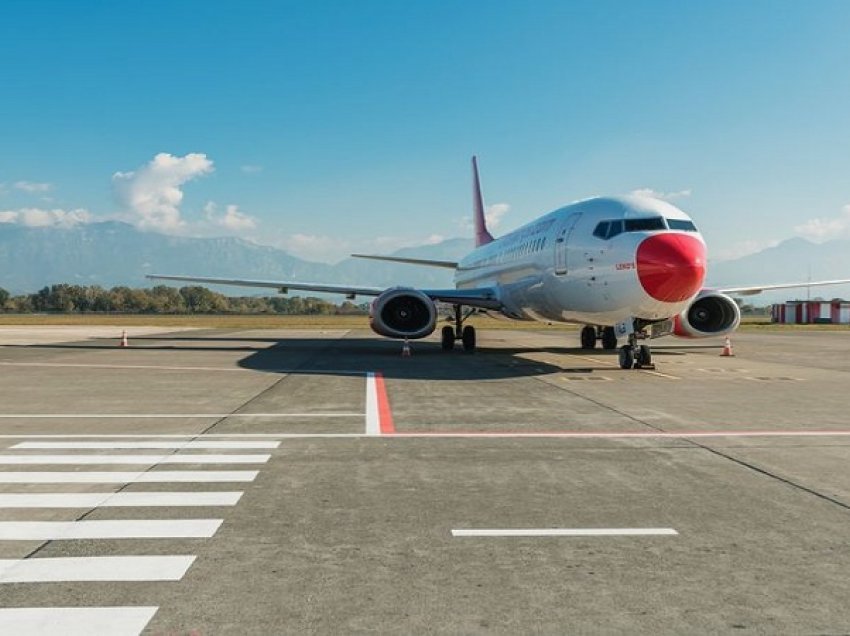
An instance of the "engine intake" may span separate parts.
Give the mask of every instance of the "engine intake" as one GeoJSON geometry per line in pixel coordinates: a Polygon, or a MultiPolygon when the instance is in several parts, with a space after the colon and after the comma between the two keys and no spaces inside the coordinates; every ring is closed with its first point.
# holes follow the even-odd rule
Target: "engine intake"
{"type": "Polygon", "coordinates": [[[688,308],[674,319],[674,334],[681,337],[697,338],[723,336],[732,332],[739,326],[741,318],[740,309],[733,299],[726,295],[715,291],[706,290],[701,292],[688,308]]]}
{"type": "Polygon", "coordinates": [[[437,313],[436,305],[427,295],[420,291],[408,288],[393,288],[384,292],[376,298],[372,304],[370,314],[370,328],[384,337],[418,339],[429,335],[436,329],[437,313]]]}

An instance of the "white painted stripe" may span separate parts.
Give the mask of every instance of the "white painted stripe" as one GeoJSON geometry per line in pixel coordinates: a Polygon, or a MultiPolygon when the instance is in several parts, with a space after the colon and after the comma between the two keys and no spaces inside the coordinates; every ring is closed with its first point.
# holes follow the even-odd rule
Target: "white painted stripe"
{"type": "Polygon", "coordinates": [[[365,422],[365,433],[369,436],[375,436],[380,435],[380,424],[377,389],[377,386],[374,373],[368,372],[366,379],[366,390],[365,401],[366,405],[365,422]]]}
{"type": "Polygon", "coordinates": [[[207,464],[214,463],[237,464],[266,463],[271,456],[267,454],[237,455],[211,454],[137,455],[22,455],[0,455],[0,464],[105,464],[143,464],[147,465],[162,464],[207,464]]]}
{"type": "Polygon", "coordinates": [[[212,537],[222,523],[223,519],[189,519],[187,520],[109,520],[57,522],[36,522],[32,521],[10,522],[0,522],[0,540],[60,540],[83,539],[159,538],[205,538],[212,537]]]}
{"type": "Polygon", "coordinates": [[[363,417],[364,413],[343,412],[335,413],[318,412],[320,413],[180,413],[176,414],[144,413],[131,414],[125,413],[104,414],[100,413],[74,413],[68,414],[46,413],[34,413],[0,414],[0,419],[163,419],[224,418],[332,418],[363,417]]]}
{"type": "Polygon", "coordinates": [[[68,582],[83,581],[180,581],[195,559],[195,556],[108,556],[104,557],[74,557],[11,559],[0,559],[0,583],[68,582]]]}
{"type": "Polygon", "coordinates": [[[251,482],[257,477],[258,471],[157,471],[143,472],[127,472],[115,471],[93,472],[57,471],[37,472],[22,472],[0,471],[0,484],[55,483],[114,483],[118,484],[137,483],[208,483],[231,482],[251,482]]]}
{"type": "Polygon", "coordinates": [[[193,506],[235,506],[243,492],[151,492],[81,493],[0,493],[0,508],[85,508],[108,507],[170,507],[193,506]]]}
{"type": "Polygon", "coordinates": [[[543,537],[560,536],[573,537],[596,536],[651,536],[660,535],[664,536],[677,535],[677,530],[670,528],[537,528],[528,528],[526,529],[452,529],[451,532],[453,537],[543,537]]]}
{"type": "Polygon", "coordinates": [[[75,608],[69,607],[47,608],[0,608],[0,634],[8,634],[18,636],[42,636],[46,634],[62,634],[62,636],[89,636],[93,634],[113,636],[136,636],[141,633],[159,608],[155,607],[95,607],[75,608]]]}
{"type": "MultiPolygon", "coordinates": [[[[686,432],[639,431],[607,432],[603,431],[493,432],[482,431],[476,432],[398,432],[381,434],[382,438],[410,439],[425,438],[445,439],[460,438],[506,438],[511,439],[534,438],[561,438],[610,439],[649,438],[672,439],[705,438],[757,438],[790,437],[794,438],[845,437],[850,436],[850,430],[844,429],[835,430],[755,430],[751,431],[731,430],[698,431],[686,432]]],[[[152,437],[178,439],[196,438],[199,434],[161,434],[157,435],[145,434],[25,434],[0,434],[1,439],[148,439],[152,437]]],[[[224,439],[237,438],[268,438],[281,440],[294,439],[357,439],[371,436],[364,433],[306,433],[271,432],[237,434],[215,433],[204,434],[203,438],[220,438],[224,439]]]]}
{"type": "Polygon", "coordinates": [[[81,442],[21,442],[11,447],[15,449],[136,449],[183,449],[187,450],[206,449],[229,449],[233,450],[256,449],[274,449],[280,446],[280,441],[202,441],[191,440],[189,441],[139,441],[81,442]]]}

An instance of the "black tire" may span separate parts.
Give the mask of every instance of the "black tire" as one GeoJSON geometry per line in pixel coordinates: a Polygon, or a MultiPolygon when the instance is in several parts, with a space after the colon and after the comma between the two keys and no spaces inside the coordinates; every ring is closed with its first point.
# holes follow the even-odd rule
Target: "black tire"
{"type": "Polygon", "coordinates": [[[595,349],[597,336],[595,326],[587,325],[582,328],[580,336],[581,348],[589,350],[590,349],[595,349]]]}
{"type": "Polygon", "coordinates": [[[476,335],[475,328],[471,326],[467,326],[463,328],[462,335],[462,340],[463,348],[466,352],[471,353],[475,351],[476,347],[476,335]]]}
{"type": "Polygon", "coordinates": [[[602,334],[602,343],[603,349],[608,350],[612,350],[616,349],[617,345],[617,339],[615,331],[613,327],[604,327],[602,334]]]}
{"type": "Polygon", "coordinates": [[[455,338],[454,328],[450,326],[443,326],[441,333],[441,345],[443,350],[448,351],[452,350],[454,348],[455,338]]]}
{"type": "Polygon", "coordinates": [[[651,350],[649,346],[645,345],[641,345],[638,354],[637,359],[637,363],[642,367],[648,367],[652,365],[652,359],[651,350]]]}
{"type": "Polygon", "coordinates": [[[620,348],[619,353],[619,363],[621,369],[632,369],[634,365],[634,355],[631,347],[627,345],[620,348]]]}

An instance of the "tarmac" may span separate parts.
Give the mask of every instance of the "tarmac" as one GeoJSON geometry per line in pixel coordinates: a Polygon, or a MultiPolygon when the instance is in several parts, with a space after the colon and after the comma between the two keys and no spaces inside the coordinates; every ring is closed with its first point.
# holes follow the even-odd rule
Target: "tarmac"
{"type": "Polygon", "coordinates": [[[0,330],[0,562],[0,634],[299,634],[303,633],[564,634],[837,634],[850,633],[850,394],[850,331],[740,333],[733,337],[735,357],[720,357],[722,340],[659,340],[654,344],[655,370],[619,370],[614,352],[576,349],[577,333],[546,331],[480,331],[478,353],[442,352],[435,337],[412,343],[412,356],[401,357],[401,344],[358,330],[130,330],[130,348],[119,348],[120,329],[66,328],[52,336],[40,328],[0,330]]]}

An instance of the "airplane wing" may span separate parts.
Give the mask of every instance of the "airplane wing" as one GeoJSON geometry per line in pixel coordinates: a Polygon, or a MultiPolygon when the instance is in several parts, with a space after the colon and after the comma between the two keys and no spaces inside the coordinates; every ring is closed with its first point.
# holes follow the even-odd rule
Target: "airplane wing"
{"type": "Polygon", "coordinates": [[[426,259],[422,259],[398,257],[373,255],[355,254],[350,255],[355,258],[367,259],[417,265],[453,269],[457,269],[459,262],[426,259]]]}
{"type": "MultiPolygon", "coordinates": [[[[186,276],[180,275],[147,275],[146,278],[154,280],[166,280],[201,283],[216,285],[230,285],[250,287],[270,288],[284,294],[291,290],[341,294],[351,299],[357,296],[378,296],[386,290],[385,288],[305,283],[297,282],[252,280],[186,276]]],[[[427,289],[419,290],[435,301],[493,310],[501,308],[496,289],[491,287],[469,289],[427,289]]]]}
{"type": "Polygon", "coordinates": [[[838,279],[840,280],[821,281],[768,285],[737,287],[729,287],[719,288],[716,290],[724,293],[735,294],[744,296],[755,295],[765,291],[769,291],[782,289],[810,287],[834,285],[850,283],[850,279],[838,279]]]}

